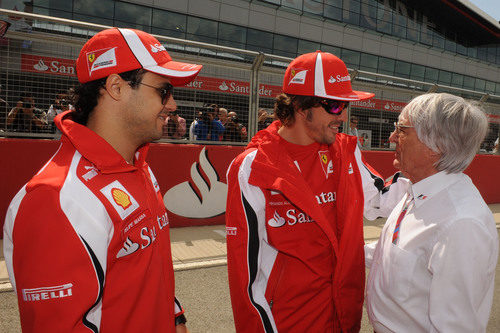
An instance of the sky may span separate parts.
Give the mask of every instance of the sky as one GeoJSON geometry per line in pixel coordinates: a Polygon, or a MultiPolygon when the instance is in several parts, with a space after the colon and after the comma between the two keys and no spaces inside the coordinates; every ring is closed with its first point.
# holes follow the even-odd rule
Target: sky
{"type": "Polygon", "coordinates": [[[471,2],[479,8],[495,19],[496,21],[500,21],[500,1],[498,0],[468,0],[471,2]]]}

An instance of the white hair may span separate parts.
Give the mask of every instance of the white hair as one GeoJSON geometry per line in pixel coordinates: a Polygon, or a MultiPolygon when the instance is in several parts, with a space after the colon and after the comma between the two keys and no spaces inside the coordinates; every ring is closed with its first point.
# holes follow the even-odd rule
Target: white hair
{"type": "Polygon", "coordinates": [[[449,173],[457,173],[463,171],[472,161],[488,131],[488,121],[486,115],[477,102],[469,102],[460,97],[446,93],[431,93],[418,96],[411,101],[402,111],[398,118],[408,120],[415,129],[418,137],[428,148],[441,155],[435,166],[438,171],[445,171],[449,173]]]}

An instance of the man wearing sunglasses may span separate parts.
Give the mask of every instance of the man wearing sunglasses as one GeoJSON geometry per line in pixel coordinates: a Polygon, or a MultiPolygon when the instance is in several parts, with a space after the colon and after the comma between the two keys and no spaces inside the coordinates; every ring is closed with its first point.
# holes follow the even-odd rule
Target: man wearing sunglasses
{"type": "Polygon", "coordinates": [[[175,111],[176,104],[172,95],[173,86],[180,86],[192,81],[201,69],[201,65],[181,63],[172,60],[162,44],[151,35],[138,30],[113,28],[99,32],[84,45],[76,62],[77,74],[81,85],[75,89],[74,110],[59,114],[54,121],[62,133],[60,148],[44,167],[20,191],[9,206],[4,229],[4,252],[10,279],[17,293],[22,328],[24,332],[72,332],[77,331],[100,332],[186,332],[184,311],[174,296],[174,281],[169,234],[169,221],[157,181],[145,161],[149,142],[161,138],[168,113],[175,111]]]}
{"type": "Polygon", "coordinates": [[[287,68],[283,83],[283,93],[276,98],[274,113],[278,120],[256,134],[245,151],[234,160],[228,172],[228,195],[226,215],[228,256],[228,272],[235,324],[237,332],[359,332],[364,292],[363,211],[370,219],[388,214],[406,186],[399,181],[381,196],[385,182],[363,164],[356,137],[339,133],[339,127],[347,118],[348,102],[371,98],[374,94],[352,90],[348,71],[344,63],[334,55],[319,51],[299,56],[287,68]]]}

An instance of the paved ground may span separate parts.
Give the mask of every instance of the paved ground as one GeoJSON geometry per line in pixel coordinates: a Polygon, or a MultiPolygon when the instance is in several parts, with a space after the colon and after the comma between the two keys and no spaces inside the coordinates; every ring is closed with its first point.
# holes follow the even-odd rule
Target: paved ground
{"type": "MultiPolygon", "coordinates": [[[[182,301],[189,314],[191,332],[234,332],[227,282],[225,231],[223,226],[176,228],[171,230],[172,251],[176,280],[177,295],[182,301]]],[[[0,332],[12,333],[20,331],[16,297],[8,280],[2,251],[0,251],[0,332]]],[[[487,332],[500,332],[500,264],[497,265],[494,302],[487,332]]],[[[373,221],[365,221],[364,234],[367,242],[377,239],[383,226],[384,218],[373,221]]],[[[489,205],[493,212],[500,233],[500,204],[489,205]]],[[[373,332],[364,313],[361,332],[373,332]]]]}

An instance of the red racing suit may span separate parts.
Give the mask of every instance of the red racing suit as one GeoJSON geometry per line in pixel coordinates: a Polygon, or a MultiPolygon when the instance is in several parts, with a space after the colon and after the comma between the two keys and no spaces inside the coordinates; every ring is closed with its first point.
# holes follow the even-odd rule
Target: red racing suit
{"type": "Polygon", "coordinates": [[[363,224],[363,207],[367,217],[387,216],[406,190],[408,183],[394,178],[389,192],[382,179],[364,164],[355,137],[342,134],[337,135],[335,143],[329,146],[330,154],[337,158],[338,185],[336,197],[336,221],[342,221],[342,232],[338,238],[332,224],[322,210],[314,194],[297,167],[280,143],[278,133],[279,124],[277,120],[266,129],[258,132],[244,152],[234,159],[227,173],[228,191],[226,218],[229,284],[234,317],[237,332],[359,332],[361,322],[365,278],[363,224]]]}
{"type": "Polygon", "coordinates": [[[106,141],[89,129],[72,121],[68,112],[55,117],[56,124],[62,132],[61,145],[55,154],[45,165],[16,195],[9,206],[4,227],[4,254],[10,279],[17,294],[23,332],[175,332],[175,315],[182,315],[183,309],[174,297],[174,277],[170,247],[169,222],[158,184],[152,172],[145,161],[148,145],[143,146],[135,153],[135,165],[129,165],[106,141]]]}

